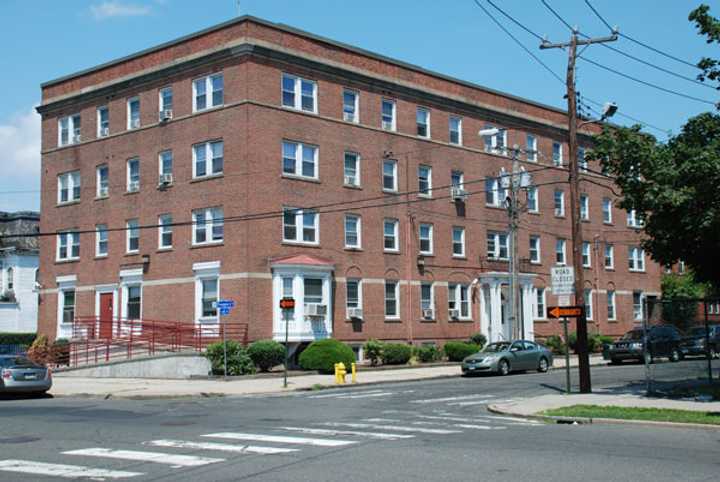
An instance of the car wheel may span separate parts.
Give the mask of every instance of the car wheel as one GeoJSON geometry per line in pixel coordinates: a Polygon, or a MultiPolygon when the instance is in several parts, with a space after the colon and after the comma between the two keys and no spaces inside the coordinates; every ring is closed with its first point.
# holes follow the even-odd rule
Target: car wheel
{"type": "Polygon", "coordinates": [[[501,360],[498,365],[498,372],[499,374],[504,376],[509,374],[510,372],[510,365],[508,361],[506,360],[501,360]]]}
{"type": "Polygon", "coordinates": [[[677,349],[673,349],[670,354],[669,359],[672,362],[676,362],[680,361],[680,354],[678,350],[677,349]]]}
{"type": "Polygon", "coordinates": [[[548,371],[548,361],[545,357],[541,357],[538,366],[537,371],[541,373],[544,373],[548,371]]]}

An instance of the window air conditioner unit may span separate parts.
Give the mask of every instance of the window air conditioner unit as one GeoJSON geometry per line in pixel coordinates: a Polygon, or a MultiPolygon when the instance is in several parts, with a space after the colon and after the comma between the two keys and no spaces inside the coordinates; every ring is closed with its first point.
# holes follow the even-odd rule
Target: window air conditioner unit
{"type": "Polygon", "coordinates": [[[323,304],[312,303],[305,304],[305,316],[320,317],[327,315],[327,306],[323,304]]]}
{"type": "Polygon", "coordinates": [[[139,191],[139,181],[131,181],[128,185],[128,192],[135,192],[139,191]]]}
{"type": "Polygon", "coordinates": [[[132,128],[139,128],[140,126],[140,119],[131,119],[130,126],[132,128]]]}
{"type": "Polygon", "coordinates": [[[352,308],[348,308],[348,317],[351,319],[363,320],[363,312],[362,308],[358,308],[354,307],[352,308]]]}
{"type": "Polygon", "coordinates": [[[100,130],[100,135],[101,137],[105,137],[109,135],[110,131],[109,132],[109,127],[102,127],[100,130]]]}
{"type": "Polygon", "coordinates": [[[459,319],[459,310],[457,309],[449,309],[449,318],[453,320],[455,320],[459,319]]]}
{"type": "Polygon", "coordinates": [[[422,311],[422,315],[424,319],[429,320],[434,319],[434,310],[432,309],[423,309],[422,311]]]}
{"type": "Polygon", "coordinates": [[[72,143],[79,143],[81,141],[81,137],[80,134],[74,134],[72,138],[72,143]]]}
{"type": "Polygon", "coordinates": [[[173,117],[173,113],[172,109],[165,109],[161,111],[160,110],[159,117],[160,122],[165,122],[171,120],[173,117]]]}
{"type": "Polygon", "coordinates": [[[159,187],[170,186],[173,182],[173,177],[172,173],[162,173],[164,174],[160,174],[159,179],[159,184],[158,182],[159,187]]]}
{"type": "Polygon", "coordinates": [[[451,186],[450,191],[451,197],[453,201],[460,201],[464,202],[468,197],[469,196],[467,191],[458,186],[451,186]]]}
{"type": "Polygon", "coordinates": [[[421,267],[425,267],[425,260],[424,256],[421,255],[417,257],[417,266],[423,268],[421,267]]]}
{"type": "Polygon", "coordinates": [[[350,185],[355,186],[356,184],[356,180],[355,176],[344,176],[344,181],[346,185],[350,185]]]}
{"type": "Polygon", "coordinates": [[[343,117],[344,121],[353,122],[355,121],[355,115],[352,113],[348,112],[344,112],[343,115],[343,117]]]}

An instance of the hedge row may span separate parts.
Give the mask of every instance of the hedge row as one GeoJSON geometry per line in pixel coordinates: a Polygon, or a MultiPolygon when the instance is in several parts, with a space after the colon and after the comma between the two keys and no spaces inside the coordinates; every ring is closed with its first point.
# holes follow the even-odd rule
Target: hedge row
{"type": "MultiPolygon", "coordinates": [[[[264,340],[256,341],[246,348],[233,340],[228,340],[227,345],[227,374],[233,376],[253,374],[258,370],[263,371],[268,371],[272,368],[284,362],[285,350],[284,345],[272,340],[264,340]]],[[[208,345],[206,356],[211,364],[212,373],[218,375],[224,374],[224,358],[225,350],[222,341],[208,345]]]]}

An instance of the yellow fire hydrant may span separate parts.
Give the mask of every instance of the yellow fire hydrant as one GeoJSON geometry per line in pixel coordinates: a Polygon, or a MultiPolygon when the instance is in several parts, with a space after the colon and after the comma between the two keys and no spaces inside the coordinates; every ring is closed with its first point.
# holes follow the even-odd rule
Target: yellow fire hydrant
{"type": "Polygon", "coordinates": [[[344,363],[340,362],[335,364],[335,371],[336,383],[339,384],[344,384],[345,382],[345,377],[347,373],[344,363]]]}
{"type": "Polygon", "coordinates": [[[357,383],[356,370],[356,363],[352,363],[351,368],[351,380],[353,384],[356,383],[357,383]]]}

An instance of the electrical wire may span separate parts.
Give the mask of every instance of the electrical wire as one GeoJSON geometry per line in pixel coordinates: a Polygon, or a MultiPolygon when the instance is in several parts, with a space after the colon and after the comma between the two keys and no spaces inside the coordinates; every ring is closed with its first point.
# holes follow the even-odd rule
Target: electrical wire
{"type": "Polygon", "coordinates": [[[575,32],[575,29],[558,14],[546,1],[547,0],[541,0],[541,3],[562,23],[572,32],[575,32]]]}
{"type": "MultiPolygon", "coordinates": [[[[538,40],[543,41],[543,37],[537,33],[531,30],[527,27],[518,21],[490,0],[486,0],[490,5],[497,10],[504,16],[516,25],[538,39],[538,40]]],[[[479,4],[477,0],[474,2],[479,4]]]]}

